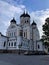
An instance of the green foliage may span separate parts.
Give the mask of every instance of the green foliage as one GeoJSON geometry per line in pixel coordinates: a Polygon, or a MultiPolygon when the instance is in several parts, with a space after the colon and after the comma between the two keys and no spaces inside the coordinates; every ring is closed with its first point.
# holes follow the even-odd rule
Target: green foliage
{"type": "Polygon", "coordinates": [[[43,27],[43,34],[42,38],[43,42],[44,45],[49,46],[49,19],[48,17],[45,21],[45,24],[41,27],[43,27]]]}

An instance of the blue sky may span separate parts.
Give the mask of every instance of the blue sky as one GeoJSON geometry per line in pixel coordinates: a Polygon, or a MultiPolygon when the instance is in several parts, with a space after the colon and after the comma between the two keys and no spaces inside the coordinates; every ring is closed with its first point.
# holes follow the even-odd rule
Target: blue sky
{"type": "Polygon", "coordinates": [[[31,23],[32,23],[34,19],[35,23],[36,21],[40,34],[41,37],[42,35],[43,30],[42,32],[42,26],[45,22],[45,20],[48,16],[49,18],[49,0],[0,0],[0,32],[2,32],[5,36],[6,32],[6,31],[10,23],[10,21],[14,16],[18,24],[20,22],[19,18],[20,16],[24,11],[24,10],[28,11],[29,15],[30,13],[31,19],[31,23]]]}
{"type": "Polygon", "coordinates": [[[44,8],[44,10],[48,8],[49,8],[49,0],[0,0],[3,1],[8,2],[10,4],[15,6],[20,5],[25,5],[28,10],[30,11],[43,10],[44,8]]]}
{"type": "Polygon", "coordinates": [[[27,9],[31,11],[34,10],[32,11],[40,10],[44,9],[49,8],[49,0],[24,0],[23,4],[26,5],[27,9]]]}

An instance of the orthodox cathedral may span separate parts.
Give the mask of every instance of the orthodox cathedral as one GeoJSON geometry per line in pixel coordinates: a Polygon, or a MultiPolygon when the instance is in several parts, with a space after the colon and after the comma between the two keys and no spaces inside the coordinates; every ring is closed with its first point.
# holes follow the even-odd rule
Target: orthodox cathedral
{"type": "Polygon", "coordinates": [[[31,25],[30,20],[30,15],[29,14],[24,12],[20,17],[20,24],[17,24],[16,20],[13,18],[10,22],[9,28],[8,26],[6,33],[6,36],[4,36],[0,31],[0,52],[6,52],[15,53],[16,51],[16,53],[20,51],[20,53],[24,53],[28,51],[31,52],[35,51],[33,52],[39,51],[37,52],[42,52],[46,49],[45,48],[43,45],[42,41],[40,39],[39,31],[37,27],[37,25],[34,20],[31,25]]]}

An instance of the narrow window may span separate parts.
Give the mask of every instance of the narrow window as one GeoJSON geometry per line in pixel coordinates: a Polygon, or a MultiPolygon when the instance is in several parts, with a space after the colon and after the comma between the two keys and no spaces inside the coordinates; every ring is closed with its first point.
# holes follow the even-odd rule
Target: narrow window
{"type": "Polygon", "coordinates": [[[39,44],[38,46],[38,50],[40,48],[39,44]]]}
{"type": "Polygon", "coordinates": [[[24,38],[25,36],[25,31],[24,33],[24,38]]]}
{"type": "Polygon", "coordinates": [[[13,46],[13,42],[12,41],[11,46],[13,46]]]}
{"type": "Polygon", "coordinates": [[[23,36],[23,32],[24,31],[20,30],[20,36],[23,36]]]}
{"type": "Polygon", "coordinates": [[[25,22],[26,24],[26,21],[25,22]]]}
{"type": "Polygon", "coordinates": [[[26,40],[27,38],[27,31],[26,33],[26,40]]]}
{"type": "Polygon", "coordinates": [[[4,43],[4,48],[6,44],[6,40],[4,43]]]}
{"type": "Polygon", "coordinates": [[[14,46],[16,46],[16,42],[15,41],[14,46]]]}
{"type": "Polygon", "coordinates": [[[27,22],[28,24],[28,19],[27,22]]]}
{"type": "Polygon", "coordinates": [[[10,47],[10,43],[9,41],[9,45],[10,47]]]}

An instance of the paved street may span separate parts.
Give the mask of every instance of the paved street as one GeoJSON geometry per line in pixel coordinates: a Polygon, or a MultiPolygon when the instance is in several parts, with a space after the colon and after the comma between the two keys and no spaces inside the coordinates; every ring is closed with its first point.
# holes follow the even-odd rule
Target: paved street
{"type": "Polygon", "coordinates": [[[49,55],[44,55],[46,56],[42,55],[44,56],[41,55],[37,55],[27,56],[22,55],[10,54],[0,54],[0,65],[49,65],[49,55]]]}

